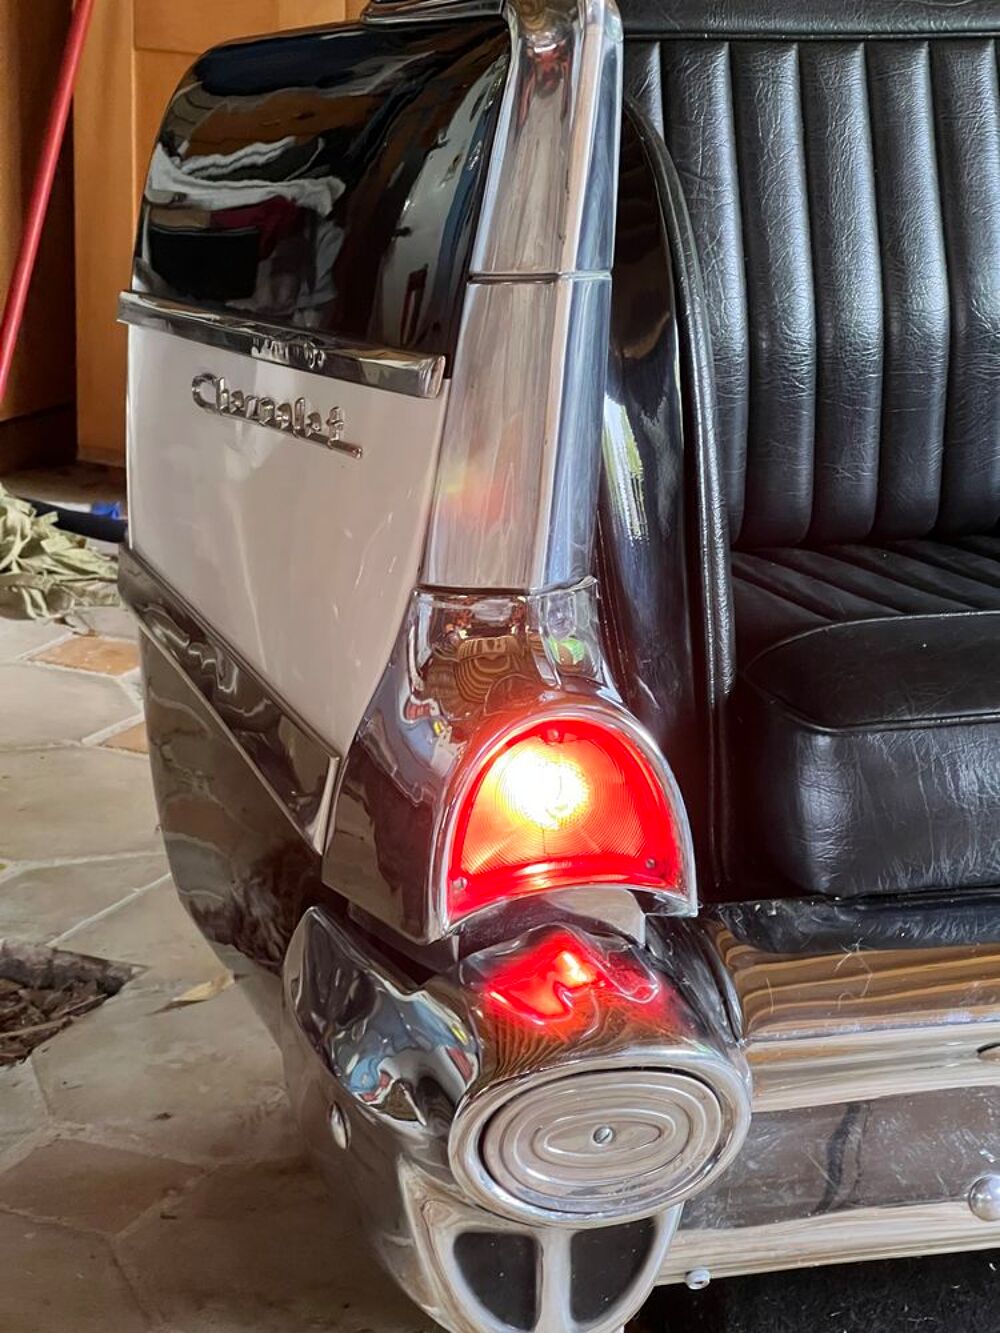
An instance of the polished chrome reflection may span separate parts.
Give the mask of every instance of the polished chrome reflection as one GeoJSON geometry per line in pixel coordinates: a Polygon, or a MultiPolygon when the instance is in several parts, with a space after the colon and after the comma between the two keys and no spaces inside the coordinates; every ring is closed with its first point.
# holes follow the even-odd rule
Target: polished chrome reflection
{"type": "Polygon", "coordinates": [[[346,24],[234,41],[204,54],[183,79],[167,110],[153,153],[142,201],[132,287],[141,293],[277,329],[280,343],[291,342],[290,330],[321,345],[327,336],[352,348],[387,347],[435,359],[453,352],[488,161],[510,57],[510,36],[500,16],[485,15],[463,22],[397,26],[346,24]]]}
{"type": "Polygon", "coordinates": [[[414,1299],[449,1329],[505,1333],[513,1327],[547,1333],[609,1333],[634,1313],[648,1293],[678,1222],[680,1207],[652,1198],[645,1172],[629,1175],[629,1163],[650,1162],[646,1140],[651,1116],[662,1130],[679,1089],[697,1086],[699,1103],[718,1107],[717,1144],[683,1143],[683,1124],[661,1134],[657,1171],[707,1183],[735,1152],[746,1129],[747,1078],[725,1028],[719,1029],[715,987],[691,940],[681,934],[646,952],[609,934],[541,928],[502,948],[490,949],[421,982],[387,960],[357,929],[317,907],[305,914],[290,945],[284,971],[285,1013],[282,1043],[291,1102],[315,1159],[339,1189],[349,1183],[377,1253],[414,1299]],[[584,1079],[593,1084],[580,1112],[592,1118],[592,1152],[613,1151],[609,1174],[622,1175],[618,1192],[596,1190],[585,1162],[578,1178],[555,1181],[546,1201],[512,1211],[495,1182],[470,1186],[468,1156],[496,1127],[491,1109],[525,1110],[533,1091],[539,1095],[530,1112],[552,1144],[564,1137],[562,1096],[584,1079]],[[604,968],[609,982],[585,998],[569,1025],[533,1022],[497,1006],[495,991],[507,987],[511,965],[552,939],[565,939],[604,968]],[[523,1236],[537,1249],[537,1264],[526,1265],[527,1289],[502,1304],[529,1314],[513,1326],[498,1308],[497,1292],[462,1261],[461,1236],[471,1233],[499,1237],[523,1236]],[[666,1102],[646,1105],[651,1071],[670,1084],[666,1102]],[[620,1224],[632,1195],[632,1214],[651,1220],[624,1234],[620,1224]],[[624,1237],[631,1259],[623,1266],[614,1259],[624,1237]],[[581,1207],[588,1192],[594,1207],[581,1207]]]}
{"type": "Polygon", "coordinates": [[[468,289],[442,446],[423,577],[426,583],[448,587],[536,589],[575,582],[590,569],[600,465],[600,442],[611,291],[610,278],[606,275],[544,282],[471,283],[468,289]]]}
{"type": "MultiPolygon", "coordinates": [[[[651,739],[623,708],[606,678],[595,584],[589,579],[578,586],[535,596],[467,596],[424,590],[415,595],[388,668],[373,697],[346,762],[324,867],[325,881],[367,913],[407,939],[425,944],[445,938],[457,925],[450,912],[445,869],[457,805],[478,759],[514,727],[544,716],[591,717],[626,735],[644,754],[673,809],[682,869],[675,890],[657,897],[664,911],[686,916],[696,909],[696,888],[690,838],[683,806],[668,764],[651,739]]],[[[463,924],[463,948],[522,932],[532,913],[559,908],[534,906],[523,896],[487,909],[463,924]]],[[[578,885],[597,919],[617,919],[621,902],[636,906],[629,885],[606,886],[595,896],[592,885],[578,885]]],[[[553,896],[564,902],[571,889],[553,896]]]]}
{"type": "Polygon", "coordinates": [[[969,1193],[969,1208],[980,1221],[992,1223],[1000,1222],[1000,1174],[988,1174],[976,1181],[969,1193]]]}
{"type": "MultiPolygon", "coordinates": [[[[737,935],[721,919],[704,925],[755,1077],[755,1108],[773,1110],[967,1087],[996,1087],[1000,1082],[1000,1065],[980,1054],[1000,1039],[1000,947],[988,943],[949,947],[871,948],[850,944],[782,952],[768,950],[737,935]]],[[[731,914],[740,923],[749,905],[736,905],[731,914]]]]}
{"type": "Polygon", "coordinates": [[[444,357],[413,355],[400,350],[352,345],[348,340],[291,326],[274,324],[127,291],[119,299],[119,319],[125,324],[158,330],[201,344],[246,355],[260,361],[307,371],[314,374],[418,397],[433,397],[440,393],[445,366],[444,357]]]}
{"type": "Polygon", "coordinates": [[[1000,1104],[995,1087],[968,1087],[884,1096],[874,1095],[829,1104],[770,1111],[755,1109],[748,1137],[737,1160],[721,1180],[689,1201],[682,1225],[691,1230],[732,1229],[772,1224],[828,1214],[847,1213],[859,1208],[929,1206],[950,1202],[964,1204],[972,1183],[986,1168],[1000,1129],[1000,1104]]]}
{"type": "Polygon", "coordinates": [[[407,1216],[411,1219],[414,1245],[427,1286],[433,1291],[434,1305],[424,1304],[445,1327],[467,1333],[618,1333],[642,1305],[651,1290],[677,1228],[681,1208],[668,1209],[651,1219],[639,1245],[631,1242],[624,1285],[615,1282],[614,1260],[618,1235],[627,1228],[617,1226],[593,1233],[577,1233],[561,1228],[529,1227],[486,1215],[468,1205],[458,1192],[427,1172],[402,1161],[399,1175],[407,1216]],[[460,1260],[462,1238],[472,1234],[484,1237],[524,1237],[534,1248],[533,1288],[523,1303],[528,1312],[514,1323],[494,1313],[497,1302],[497,1287],[510,1286],[511,1276],[504,1272],[486,1291],[471,1279],[460,1260]],[[587,1235],[586,1278],[590,1299],[587,1314],[579,1311],[583,1275],[576,1251],[583,1235],[587,1235]]]}
{"type": "Polygon", "coordinates": [[[460,991],[475,1008],[484,1071],[460,1106],[451,1133],[449,1152],[452,1170],[469,1195],[511,1219],[588,1226],[652,1215],[706,1188],[738,1154],[750,1124],[750,1088],[746,1066],[720,1016],[713,982],[691,949],[680,946],[673,957],[651,955],[633,944],[570,927],[541,927],[518,940],[467,958],[457,970],[460,991]]]}
{"type": "Polygon", "coordinates": [[[282,704],[260,679],[130,548],[121,548],[118,581],[123,598],[137,616],[141,628],[201,695],[251,768],[313,847],[323,848],[340,759],[282,704]]]}
{"type": "Polygon", "coordinates": [[[614,0],[509,0],[507,7],[513,50],[472,258],[472,275],[502,275],[516,278],[549,275],[604,273],[609,269],[613,241],[621,101],[621,22],[614,0]]]}
{"type": "Polygon", "coordinates": [[[424,570],[425,583],[452,588],[503,588],[530,591],[576,582],[589,571],[596,509],[603,392],[606,367],[621,101],[621,30],[613,0],[549,0],[541,6],[515,0],[508,7],[513,51],[472,259],[472,272],[459,337],[424,570]]]}

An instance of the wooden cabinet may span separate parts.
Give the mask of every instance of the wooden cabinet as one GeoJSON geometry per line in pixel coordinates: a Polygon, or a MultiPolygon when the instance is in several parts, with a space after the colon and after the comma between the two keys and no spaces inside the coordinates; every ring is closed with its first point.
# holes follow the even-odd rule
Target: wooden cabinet
{"type": "Polygon", "coordinates": [[[136,214],[148,161],[166,101],[196,56],[217,42],[257,33],[341,21],[360,12],[365,0],[97,0],[77,91],[75,125],[77,356],[78,437],[80,457],[119,465],[124,459],[125,331],[115,323],[118,293],[129,283],[136,214]]]}
{"type": "MultiPolygon", "coordinates": [[[[0,406],[0,471],[34,461],[33,452],[48,433],[59,432],[70,457],[72,449],[72,421],[39,414],[70,406],[74,395],[73,356],[72,178],[67,155],[59,168],[6,396],[0,406]]],[[[24,221],[70,13],[71,0],[0,0],[0,302],[7,290],[22,235],[24,221]]]]}

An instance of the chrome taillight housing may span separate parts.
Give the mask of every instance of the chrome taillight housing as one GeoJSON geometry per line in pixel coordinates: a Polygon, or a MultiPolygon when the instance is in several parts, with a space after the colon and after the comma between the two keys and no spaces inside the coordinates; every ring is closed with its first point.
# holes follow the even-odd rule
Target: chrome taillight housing
{"type": "Polygon", "coordinates": [[[366,914],[417,945],[437,942],[510,903],[587,890],[590,919],[609,919],[595,904],[595,891],[621,908],[623,895],[636,890],[655,896],[660,912],[687,916],[696,910],[694,859],[686,810],[671,769],[651,736],[624,707],[606,668],[594,580],[539,595],[465,595],[419,590],[339,780],[334,825],[324,860],[324,880],[366,914]]]}

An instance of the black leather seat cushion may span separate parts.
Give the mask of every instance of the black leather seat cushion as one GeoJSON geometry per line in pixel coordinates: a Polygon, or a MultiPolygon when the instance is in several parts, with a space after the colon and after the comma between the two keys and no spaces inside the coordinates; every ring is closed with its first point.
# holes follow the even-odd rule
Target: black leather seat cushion
{"type": "Polygon", "coordinates": [[[844,547],[818,552],[790,550],[734,556],[734,586],[744,659],[734,702],[734,733],[745,824],[770,867],[791,885],[841,896],[933,889],[943,887],[996,885],[1000,877],[1000,538],[946,545],[915,541],[887,549],[844,547]]]}
{"type": "Polygon", "coordinates": [[[730,545],[736,655],[721,670],[736,681],[733,703],[737,844],[726,868],[732,881],[752,862],[774,886],[846,895],[1000,884],[1000,413],[1000,92],[997,73],[1000,0],[871,0],[697,4],[692,0],[624,0],[628,90],[668,148],[689,218],[701,271],[687,280],[701,305],[715,383],[700,386],[715,404],[710,447],[721,472],[727,532],[712,529],[712,507],[702,507],[704,533],[730,545]]]}

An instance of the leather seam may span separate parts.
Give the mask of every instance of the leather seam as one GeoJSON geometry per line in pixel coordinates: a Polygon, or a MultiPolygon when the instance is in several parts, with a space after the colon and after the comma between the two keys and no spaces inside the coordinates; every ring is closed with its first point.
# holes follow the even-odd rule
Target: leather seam
{"type": "MultiPolygon", "coordinates": [[[[817,610],[817,603],[812,604],[799,600],[782,590],[778,590],[764,582],[766,572],[756,571],[756,576],[746,575],[741,570],[738,574],[734,572],[734,576],[801,609],[826,618],[834,625],[841,623],[851,623],[860,618],[855,616],[846,621],[839,620],[835,614],[826,609],[817,610]]],[[[849,594],[885,611],[899,615],[905,614],[872,598],[865,598],[858,594],[849,594]]],[[[828,588],[846,594],[847,590],[816,576],[812,581],[822,588],[828,588]]],[[[802,572],[774,561],[770,561],[780,569],[793,574],[802,572]]],[[[876,617],[877,619],[892,618],[892,616],[876,617]]],[[[767,559],[757,555],[756,559],[767,559]]],[[[802,590],[807,597],[809,592],[802,590]]],[[[807,548],[790,548],[794,549],[809,549],[807,548]]]]}
{"type": "MultiPolygon", "coordinates": [[[[733,570],[732,575],[734,582],[742,582],[779,599],[798,609],[814,615],[825,616],[833,624],[838,623],[831,619],[827,613],[815,610],[815,608],[777,591],[758,578],[744,572],[733,570]]],[[[814,628],[825,628],[829,626],[813,627],[814,628]]],[[[768,647],[776,646],[772,644],[768,647]]]]}
{"type": "Polygon", "coordinates": [[[784,717],[797,723],[803,729],[815,735],[834,738],[860,735],[867,736],[923,731],[939,731],[954,727],[975,726],[1000,723],[1000,711],[957,714],[953,716],[934,715],[907,722],[884,718],[875,718],[861,722],[824,725],[808,717],[779,695],[766,692],[764,687],[744,677],[744,686],[756,695],[762,702],[776,705],[784,717]]]}
{"type": "MultiPolygon", "coordinates": [[[[876,570],[850,558],[845,554],[833,554],[834,550],[841,552],[845,551],[846,547],[836,547],[814,552],[862,573],[867,573],[913,593],[923,593],[930,597],[937,597],[944,601],[957,599],[949,599],[945,594],[922,588],[908,583],[887,571],[876,570]]],[[[966,605],[942,608],[938,611],[911,612],[904,608],[899,608],[900,615],[908,618],[914,615],[923,615],[960,613],[967,610],[992,609],[1000,610],[1000,608],[978,608],[966,605]]],[[[843,591],[850,593],[850,589],[844,588],[843,591]]],[[[800,548],[808,551],[811,548],[800,548]]]]}
{"type": "Polygon", "coordinates": [[[828,624],[800,631],[768,646],[755,656],[743,670],[746,671],[763,656],[787,645],[809,636],[849,626],[896,623],[902,620],[907,622],[956,618],[961,619],[985,616],[1000,616],[1000,609],[986,611],[974,609],[950,612],[925,612],[902,615],[890,615],[842,621],[833,621],[828,624]]]}
{"type": "MultiPolygon", "coordinates": [[[[948,599],[945,593],[906,582],[895,574],[868,566],[844,554],[838,554],[831,557],[840,560],[851,567],[890,581],[915,592],[948,599]]],[[[924,562],[917,557],[898,550],[894,554],[917,565],[925,565],[934,571],[942,568],[930,562],[924,562]]],[[[984,584],[968,575],[964,575],[955,571],[944,571],[964,579],[987,591],[998,591],[997,585],[984,584]]],[[[967,604],[955,609],[959,611],[969,610],[1000,611],[1000,605],[993,607],[978,607],[967,604]]],[[[838,552],[845,552],[851,548],[837,547],[838,552]]],[[[869,547],[864,549],[878,550],[890,548],[869,547]]],[[[911,613],[906,614],[934,614],[921,612],[911,613]]]]}
{"type": "MultiPolygon", "coordinates": [[[[823,588],[828,588],[840,593],[859,598],[901,616],[912,614],[942,614],[946,612],[926,612],[908,613],[905,608],[893,604],[881,595],[856,592],[833,578],[806,569],[798,568],[793,564],[783,565],[778,561],[774,561],[779,567],[808,579],[823,588]]],[[[830,555],[829,550],[803,546],[803,547],[788,548],[790,553],[800,552],[807,555],[823,555],[837,563],[838,557],[830,555]]],[[[861,572],[867,572],[845,560],[839,562],[861,572]]],[[[839,621],[834,618],[834,623],[851,623],[848,621],[839,621]]]]}
{"type": "Polygon", "coordinates": [[[901,619],[912,621],[979,617],[984,615],[1000,617],[1000,611],[968,611],[936,613],[922,613],[901,617],[893,616],[872,618],[864,621],[837,622],[801,631],[759,652],[740,673],[742,685],[763,701],[779,705],[786,715],[798,721],[807,729],[817,734],[828,735],[916,730],[923,728],[938,729],[950,726],[967,725],[977,721],[1000,721],[1000,709],[985,713],[959,714],[952,717],[933,717],[921,719],[917,725],[903,722],[895,723],[889,719],[874,719],[864,723],[824,726],[809,718],[781,696],[768,690],[751,676],[752,669],[770,654],[799,641],[850,625],[863,625],[896,623],[901,619]]]}
{"type": "Polygon", "coordinates": [[[885,460],[887,451],[885,447],[887,408],[886,383],[887,379],[891,313],[886,275],[885,246],[885,231],[879,186],[878,147],[873,118],[872,74],[870,56],[870,41],[861,42],[861,49],[864,83],[864,106],[870,170],[870,180],[866,183],[870,189],[876,237],[876,254],[879,270],[879,281],[881,308],[879,396],[878,420],[874,472],[875,490],[866,537],[870,540],[877,530],[880,510],[880,499],[885,493],[885,475],[888,469],[885,460]]]}
{"type": "Polygon", "coordinates": [[[624,39],[626,44],[655,41],[660,44],[673,41],[698,40],[716,40],[720,42],[772,43],[777,44],[804,42],[844,43],[885,41],[890,42],[958,42],[972,39],[995,40],[1000,37],[1000,28],[975,29],[959,32],[936,29],[915,29],[904,33],[866,29],[834,29],[824,32],[799,31],[783,29],[779,32],[766,31],[745,32],[723,27],[712,29],[692,27],[676,27],[665,33],[662,29],[629,24],[626,20],[627,28],[624,39]]]}
{"type": "MultiPolygon", "coordinates": [[[[1000,564],[997,565],[998,576],[995,581],[988,580],[983,571],[972,574],[960,568],[955,568],[940,558],[940,553],[949,550],[963,552],[973,555],[977,553],[952,542],[928,542],[924,539],[902,539],[886,544],[885,548],[910,559],[917,560],[934,569],[953,574],[979,584],[984,589],[1000,593],[1000,564]],[[919,542],[932,546],[933,550],[925,554],[912,554],[903,548],[908,541],[919,542]]],[[[979,558],[989,561],[989,557],[983,556],[979,558]]]]}

